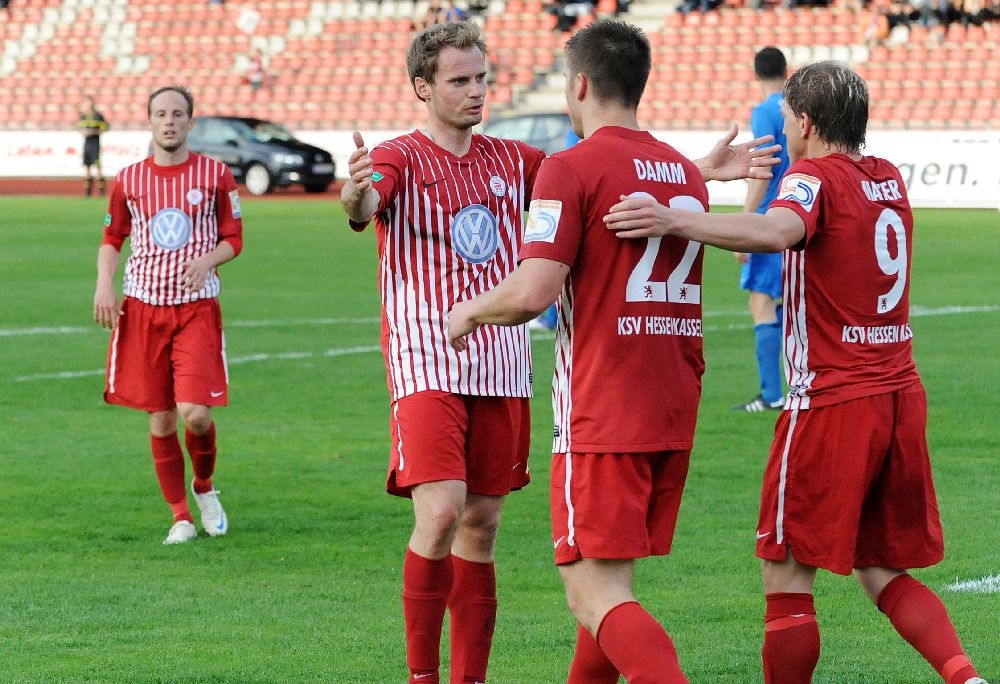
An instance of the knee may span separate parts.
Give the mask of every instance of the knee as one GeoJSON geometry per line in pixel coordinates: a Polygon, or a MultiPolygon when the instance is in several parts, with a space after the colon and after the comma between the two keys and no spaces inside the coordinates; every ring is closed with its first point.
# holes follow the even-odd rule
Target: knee
{"type": "Polygon", "coordinates": [[[461,510],[448,501],[439,501],[423,509],[417,520],[417,526],[430,536],[436,539],[450,539],[453,535],[461,515],[461,510]]]}
{"type": "Polygon", "coordinates": [[[190,404],[179,408],[179,412],[186,427],[196,434],[203,434],[210,428],[212,421],[211,411],[209,407],[200,405],[190,404]]]}

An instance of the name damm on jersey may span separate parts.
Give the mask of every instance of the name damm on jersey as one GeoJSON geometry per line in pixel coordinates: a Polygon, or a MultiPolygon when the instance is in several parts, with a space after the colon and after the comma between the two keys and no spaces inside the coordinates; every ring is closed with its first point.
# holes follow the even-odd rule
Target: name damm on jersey
{"type": "Polygon", "coordinates": [[[666,335],[702,337],[702,321],[697,318],[681,318],[661,316],[620,316],[618,320],[617,328],[619,336],[636,335],[666,335]]]}
{"type": "Polygon", "coordinates": [[[904,342],[914,337],[909,323],[899,325],[871,326],[843,326],[842,333],[842,342],[853,344],[886,344],[904,342]]]}
{"type": "Polygon", "coordinates": [[[637,176],[639,180],[648,180],[667,183],[683,184],[687,183],[684,166],[680,163],[675,162],[655,161],[645,160],[634,158],[633,160],[637,176]]]}

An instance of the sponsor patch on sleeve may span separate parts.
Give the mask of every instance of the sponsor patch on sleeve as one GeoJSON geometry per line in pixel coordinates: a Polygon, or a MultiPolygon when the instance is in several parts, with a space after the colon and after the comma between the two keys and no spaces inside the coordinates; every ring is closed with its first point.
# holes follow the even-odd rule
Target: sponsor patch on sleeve
{"type": "Polygon", "coordinates": [[[821,187],[821,181],[816,177],[800,173],[793,173],[787,175],[782,179],[777,199],[792,201],[798,203],[811,212],[821,187]]]}
{"type": "Polygon", "coordinates": [[[111,225],[112,221],[112,217],[109,211],[105,216],[104,221],[104,227],[108,227],[111,225]]]}
{"type": "Polygon", "coordinates": [[[229,197],[233,218],[237,219],[241,218],[241,210],[239,194],[237,190],[233,190],[229,192],[229,197]]]}
{"type": "Polygon", "coordinates": [[[527,224],[524,237],[524,242],[545,242],[554,243],[556,233],[562,209],[562,202],[558,200],[534,200],[530,203],[527,224]]]}

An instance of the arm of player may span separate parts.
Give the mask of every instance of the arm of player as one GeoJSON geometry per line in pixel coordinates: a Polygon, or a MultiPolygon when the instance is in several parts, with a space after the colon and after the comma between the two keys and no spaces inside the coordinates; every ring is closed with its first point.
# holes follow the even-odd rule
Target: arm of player
{"type": "Polygon", "coordinates": [[[230,241],[222,240],[214,250],[197,258],[184,263],[180,279],[181,286],[191,292],[196,292],[204,286],[208,276],[212,269],[235,258],[236,252],[230,241]]]}
{"type": "Polygon", "coordinates": [[[622,195],[620,202],[612,206],[609,214],[603,217],[607,227],[622,238],[644,238],[671,235],[733,251],[763,253],[778,252],[799,244],[805,236],[805,226],[801,218],[793,210],[782,207],[771,208],[765,215],[754,213],[713,214],[670,209],[647,197],[630,197],[622,195]]]}
{"type": "Polygon", "coordinates": [[[112,329],[116,326],[118,317],[121,313],[118,297],[113,280],[120,260],[120,250],[109,244],[103,244],[99,247],[97,262],[97,281],[94,298],[94,320],[104,328],[112,329]]]}
{"type": "Polygon", "coordinates": [[[348,164],[349,176],[341,190],[341,199],[346,214],[351,221],[358,224],[367,224],[375,214],[378,206],[379,198],[377,193],[372,186],[372,177],[374,170],[373,161],[359,131],[353,131],[353,137],[356,148],[349,157],[348,164]]]}
{"type": "Polygon", "coordinates": [[[522,261],[516,269],[497,287],[470,300],[457,302],[448,314],[448,336],[450,345],[457,350],[462,351],[468,348],[467,336],[484,324],[490,324],[511,326],[527,322],[540,314],[558,298],[570,267],[562,262],[540,258],[529,258],[522,261]]]}
{"type": "Polygon", "coordinates": [[[751,178],[766,180],[772,178],[771,167],[780,163],[780,159],[775,156],[781,149],[781,145],[760,146],[769,144],[774,138],[770,135],[765,135],[737,145],[731,145],[738,133],[738,126],[734,123],[730,130],[717,142],[708,155],[694,161],[701,171],[705,181],[714,180],[724,181],[751,178]]]}
{"type": "MultiPolygon", "coordinates": [[[[743,209],[744,212],[756,212],[764,198],[770,184],[770,180],[758,179],[749,179],[747,193],[743,209]]],[[[746,263],[749,257],[748,253],[740,252],[735,252],[734,257],[741,263],[746,263]]]]}

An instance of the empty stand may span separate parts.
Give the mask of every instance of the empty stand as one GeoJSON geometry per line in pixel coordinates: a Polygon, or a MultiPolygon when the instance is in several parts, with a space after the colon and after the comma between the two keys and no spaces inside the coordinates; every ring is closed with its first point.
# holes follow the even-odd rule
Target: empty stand
{"type": "MultiPolygon", "coordinates": [[[[410,128],[424,119],[426,111],[413,94],[405,73],[404,54],[412,34],[412,20],[423,14],[430,0],[258,0],[247,3],[163,3],[134,0],[36,0],[15,3],[0,16],[0,114],[9,128],[52,130],[74,127],[82,95],[91,93],[116,129],[144,128],[147,92],[175,81],[193,89],[200,113],[236,113],[278,119],[297,129],[364,128],[410,128]],[[266,86],[255,94],[244,81],[251,53],[258,48],[265,54],[269,76],[266,86]]],[[[1000,117],[1000,88],[994,74],[1000,73],[999,27],[950,25],[943,41],[924,28],[912,27],[909,39],[896,44],[867,46],[861,34],[863,16],[839,1],[826,8],[756,10],[731,0],[714,12],[679,14],[673,10],[674,0],[633,0],[629,18],[645,26],[654,50],[654,68],[640,113],[643,123],[655,129],[722,128],[735,120],[745,127],[751,107],[760,99],[751,66],[753,51],[769,44],[782,48],[794,66],[829,57],[849,62],[865,77],[871,89],[873,126],[899,128],[995,128],[1000,117]]],[[[555,30],[555,19],[542,0],[490,0],[488,11],[478,16],[490,47],[490,111],[558,104],[562,46],[569,35],[555,30]]],[[[613,1],[597,0],[594,13],[579,18],[578,25],[616,10],[613,1]]]]}

